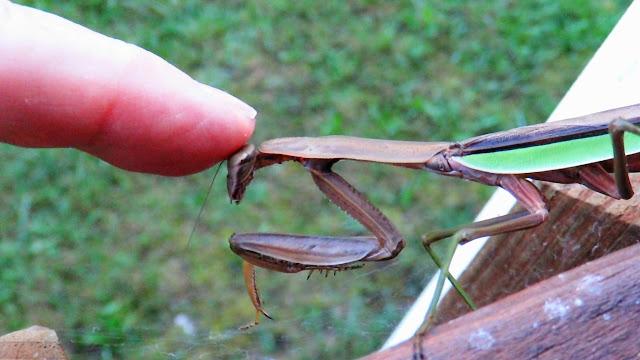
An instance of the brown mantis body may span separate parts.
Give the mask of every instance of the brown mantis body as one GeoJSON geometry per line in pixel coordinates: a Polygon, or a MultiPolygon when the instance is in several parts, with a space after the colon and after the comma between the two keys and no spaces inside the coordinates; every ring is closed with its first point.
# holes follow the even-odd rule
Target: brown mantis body
{"type": "MultiPolygon", "coordinates": [[[[455,245],[481,237],[536,227],[548,218],[548,210],[544,196],[529,179],[569,184],[576,183],[617,199],[629,199],[633,194],[627,173],[640,171],[640,140],[625,138],[625,132],[640,135],[635,125],[640,122],[640,104],[553,123],[530,126],[482,136],[456,143],[392,141],[340,136],[312,138],[281,138],[264,142],[257,148],[247,144],[228,160],[228,190],[231,201],[240,202],[255,170],[287,161],[297,161],[309,172],[319,189],[335,204],[367,228],[374,236],[356,237],[337,237],[252,233],[234,234],[230,239],[231,249],[245,260],[245,283],[256,310],[256,324],[261,313],[268,317],[262,308],[255,283],[252,264],[268,269],[283,272],[296,272],[304,270],[345,270],[360,262],[389,260],[398,255],[406,243],[395,225],[364,196],[330,168],[339,160],[348,160],[383,163],[412,169],[423,170],[503,188],[512,194],[524,207],[524,211],[447,230],[432,232],[422,237],[425,248],[435,241],[453,236],[455,245]],[[553,157],[554,152],[560,156],[564,145],[572,155],[559,160],[553,157]],[[505,159],[514,160],[511,168],[505,169],[505,159]],[[596,155],[596,144],[604,148],[596,155]],[[582,151],[574,152],[581,145],[582,151]]],[[[436,291],[441,290],[455,246],[451,247],[444,262],[436,291]]],[[[429,313],[436,308],[434,300],[429,313]]]]}

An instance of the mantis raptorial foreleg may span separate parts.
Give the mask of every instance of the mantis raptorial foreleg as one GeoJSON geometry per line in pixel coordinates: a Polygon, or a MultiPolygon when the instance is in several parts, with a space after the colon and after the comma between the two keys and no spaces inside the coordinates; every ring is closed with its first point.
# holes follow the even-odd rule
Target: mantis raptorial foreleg
{"type": "Polygon", "coordinates": [[[259,324],[261,314],[270,319],[272,319],[272,317],[266,313],[262,306],[262,301],[259,296],[257,287],[255,279],[255,270],[253,264],[245,261],[243,264],[243,275],[246,288],[252,302],[256,310],[254,322],[248,325],[244,326],[239,329],[245,330],[250,328],[259,324]]]}
{"type": "Polygon", "coordinates": [[[375,237],[378,243],[378,248],[366,257],[368,261],[386,260],[394,258],[404,247],[406,243],[394,224],[361,193],[340,176],[332,171],[331,167],[335,161],[317,160],[307,160],[302,163],[310,173],[316,185],[334,204],[347,213],[371,232],[375,237]]]}
{"type": "MultiPolygon", "coordinates": [[[[320,190],[336,205],[366,227],[375,236],[339,237],[254,233],[234,234],[230,239],[231,249],[239,255],[247,262],[265,268],[282,272],[296,272],[304,270],[339,271],[353,268],[355,262],[388,260],[393,258],[405,247],[405,241],[393,223],[362,194],[336,173],[331,171],[331,166],[336,161],[312,159],[300,161],[311,174],[314,181],[320,190]]],[[[255,325],[259,320],[260,314],[271,317],[263,310],[255,282],[255,276],[251,265],[244,265],[245,282],[252,302],[257,311],[255,325]]],[[[250,158],[256,154],[252,148],[248,148],[248,153],[253,155],[245,157],[239,155],[241,170],[233,172],[235,181],[239,179],[246,187],[252,176],[251,166],[262,163],[260,159],[250,158]]],[[[235,185],[230,187],[236,189],[236,193],[243,193],[244,189],[235,185]]]]}

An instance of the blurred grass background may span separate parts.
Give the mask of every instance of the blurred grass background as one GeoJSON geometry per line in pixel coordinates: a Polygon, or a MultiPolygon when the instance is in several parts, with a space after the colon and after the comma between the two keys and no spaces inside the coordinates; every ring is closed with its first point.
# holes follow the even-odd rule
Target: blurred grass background
{"type": "MultiPolygon", "coordinates": [[[[303,169],[291,163],[260,171],[241,205],[231,206],[226,197],[223,168],[193,239],[186,245],[213,171],[184,178],[168,178],[124,172],[80,152],[66,149],[36,150],[0,145],[0,285],[0,333],[38,324],[56,329],[70,350],[72,359],[351,358],[372,352],[382,344],[435,269],[419,244],[419,236],[428,230],[468,223],[494,189],[435,175],[375,165],[339,164],[335,169],[370,197],[398,226],[409,245],[396,260],[328,277],[258,272],[260,290],[267,309],[276,319],[244,333],[236,329],[252,320],[254,312],[242,283],[241,260],[228,249],[227,239],[233,232],[258,231],[318,234],[362,234],[364,229],[326,201],[303,169]],[[194,326],[189,332],[175,322],[179,318],[194,326]]],[[[91,1],[15,1],[49,11],[105,34],[130,42],[156,53],[200,81],[233,93],[260,111],[253,142],[275,137],[339,134],[406,140],[460,140],[476,135],[544,121],[621,16],[631,1],[428,2],[424,1],[197,1],[193,0],[91,1]]]]}

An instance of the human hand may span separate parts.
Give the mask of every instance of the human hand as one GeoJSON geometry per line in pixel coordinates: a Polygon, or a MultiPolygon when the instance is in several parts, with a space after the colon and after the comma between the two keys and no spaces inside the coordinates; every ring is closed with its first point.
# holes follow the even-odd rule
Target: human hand
{"type": "Polygon", "coordinates": [[[71,147],[84,151],[126,170],[172,176],[181,176],[201,171],[228,157],[249,139],[254,129],[255,110],[227,93],[199,83],[157,56],[136,46],[107,37],[52,14],[0,0],[0,142],[27,147],[71,147]]]}

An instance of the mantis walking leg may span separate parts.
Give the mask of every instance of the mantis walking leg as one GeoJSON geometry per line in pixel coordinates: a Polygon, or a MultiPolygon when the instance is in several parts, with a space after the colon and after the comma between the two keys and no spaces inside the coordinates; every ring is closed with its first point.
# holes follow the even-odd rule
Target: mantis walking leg
{"type": "Polygon", "coordinates": [[[514,214],[510,214],[472,224],[458,228],[430,233],[423,236],[423,245],[428,252],[432,253],[430,246],[433,242],[448,237],[452,237],[444,258],[432,300],[424,320],[414,338],[414,354],[422,354],[421,344],[422,339],[433,322],[433,317],[443,289],[445,279],[449,275],[449,268],[457,245],[482,237],[498,234],[510,231],[524,230],[538,225],[548,218],[548,210],[543,196],[538,188],[526,179],[522,179],[512,175],[495,175],[495,184],[505,189],[511,193],[523,204],[527,211],[514,214]]]}
{"type": "Polygon", "coordinates": [[[632,197],[634,193],[629,178],[629,170],[624,145],[624,132],[630,132],[640,136],[640,129],[630,122],[620,119],[615,119],[609,126],[609,132],[611,133],[614,153],[613,161],[614,165],[614,176],[616,185],[620,198],[624,199],[628,199],[632,197]]]}

